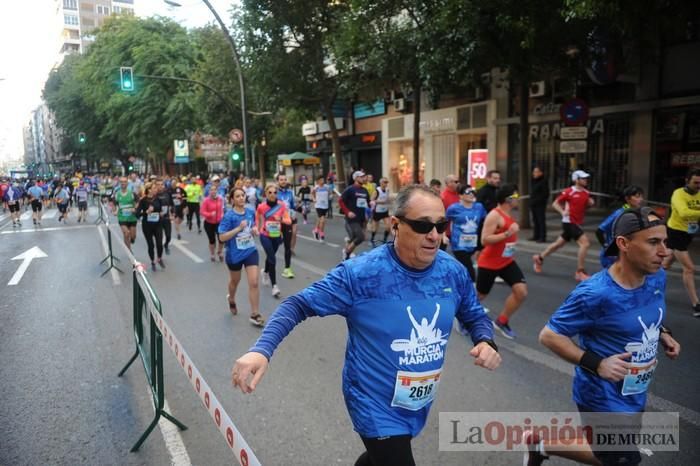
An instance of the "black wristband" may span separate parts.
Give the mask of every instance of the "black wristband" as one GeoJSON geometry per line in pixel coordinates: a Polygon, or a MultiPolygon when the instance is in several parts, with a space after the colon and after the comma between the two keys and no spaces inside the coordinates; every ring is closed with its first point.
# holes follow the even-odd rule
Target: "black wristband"
{"type": "Polygon", "coordinates": [[[591,373],[598,375],[598,368],[604,358],[603,358],[595,353],[586,350],[582,356],[579,362],[579,366],[591,373]]]}
{"type": "Polygon", "coordinates": [[[485,340],[481,340],[476,343],[475,346],[483,342],[487,343],[490,346],[497,352],[498,352],[498,348],[496,344],[493,340],[483,339],[485,340]]]}
{"type": "Polygon", "coordinates": [[[663,325],[662,324],[659,328],[659,332],[661,333],[665,333],[672,337],[673,335],[671,329],[663,325]]]}

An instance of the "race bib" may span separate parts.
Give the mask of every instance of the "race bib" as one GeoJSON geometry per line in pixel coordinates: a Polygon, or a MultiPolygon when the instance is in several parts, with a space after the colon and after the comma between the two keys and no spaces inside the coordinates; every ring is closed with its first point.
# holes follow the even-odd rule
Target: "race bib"
{"type": "Polygon", "coordinates": [[[174,206],[180,206],[182,201],[179,199],[173,199],[173,202],[174,206]]]}
{"type": "Polygon", "coordinates": [[[476,248],[477,244],[477,234],[460,234],[459,238],[459,242],[458,244],[460,248],[476,248]]]}
{"type": "Polygon", "coordinates": [[[105,191],[105,195],[107,196],[111,196],[113,191],[112,189],[108,189],[105,191]]]}
{"type": "Polygon", "coordinates": [[[157,212],[152,212],[147,215],[147,221],[151,223],[159,222],[160,220],[160,214],[157,212]]]}
{"type": "Polygon", "coordinates": [[[698,222],[688,222],[688,227],[687,232],[690,234],[695,234],[699,231],[699,227],[698,222]]]}
{"type": "Polygon", "coordinates": [[[242,250],[253,248],[256,247],[252,236],[249,232],[242,232],[236,236],[236,245],[237,249],[242,250]]]}
{"type": "Polygon", "coordinates": [[[303,199],[304,201],[308,201],[311,200],[311,195],[309,194],[303,194],[303,199]]]}
{"type": "Polygon", "coordinates": [[[658,361],[655,358],[653,361],[645,363],[632,363],[632,367],[624,378],[622,390],[622,395],[634,395],[646,392],[650,383],[658,361]]]}
{"type": "Polygon", "coordinates": [[[441,369],[433,371],[421,372],[414,372],[398,371],[395,386],[394,396],[391,403],[391,407],[398,407],[414,411],[419,410],[433,401],[438,387],[441,369]]]}
{"type": "Polygon", "coordinates": [[[388,212],[388,206],[385,204],[376,204],[375,208],[375,212],[378,213],[384,213],[388,212]]]}
{"type": "Polygon", "coordinates": [[[120,211],[121,215],[124,216],[129,216],[133,214],[133,208],[121,208],[120,211]]]}
{"type": "Polygon", "coordinates": [[[164,214],[168,214],[168,212],[169,206],[162,206],[162,213],[164,214]]]}
{"type": "Polygon", "coordinates": [[[510,258],[514,256],[516,243],[514,242],[510,242],[512,243],[506,243],[502,255],[502,257],[506,258],[510,258]]]}
{"type": "Polygon", "coordinates": [[[281,233],[280,224],[280,222],[272,221],[270,221],[266,223],[266,228],[268,232],[269,236],[269,237],[274,238],[280,237],[281,233]]]}
{"type": "Polygon", "coordinates": [[[356,201],[356,206],[359,208],[368,208],[368,206],[367,199],[363,198],[357,198],[356,201]]]}
{"type": "Polygon", "coordinates": [[[12,200],[8,201],[9,206],[10,205],[14,205],[17,204],[17,201],[15,200],[12,200]]]}

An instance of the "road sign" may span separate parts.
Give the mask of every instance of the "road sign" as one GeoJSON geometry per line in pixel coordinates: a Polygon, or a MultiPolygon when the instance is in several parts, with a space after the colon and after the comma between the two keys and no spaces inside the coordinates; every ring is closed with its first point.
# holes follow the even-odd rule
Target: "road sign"
{"type": "Polygon", "coordinates": [[[468,151],[467,182],[469,185],[478,189],[486,183],[486,174],[488,170],[488,150],[484,149],[473,149],[468,151]]]}
{"type": "Polygon", "coordinates": [[[583,153],[587,152],[587,141],[583,140],[578,140],[574,141],[560,141],[560,153],[583,153]]]}
{"type": "Polygon", "coordinates": [[[565,102],[560,109],[560,116],[562,121],[568,126],[576,126],[584,123],[587,121],[589,114],[589,108],[585,101],[578,98],[574,98],[565,102]]]}
{"type": "Polygon", "coordinates": [[[240,143],[243,139],[243,134],[241,130],[239,129],[232,129],[229,133],[229,137],[232,142],[236,143],[240,143]]]}
{"type": "Polygon", "coordinates": [[[588,128],[585,126],[573,126],[571,127],[565,127],[561,128],[560,133],[560,137],[562,140],[566,140],[587,139],[588,135],[588,128]]]}

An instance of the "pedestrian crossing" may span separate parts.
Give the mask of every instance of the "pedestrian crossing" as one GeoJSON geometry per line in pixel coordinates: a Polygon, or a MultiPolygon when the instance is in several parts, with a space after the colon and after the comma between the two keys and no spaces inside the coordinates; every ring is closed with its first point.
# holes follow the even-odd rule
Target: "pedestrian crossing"
{"type": "MultiPolygon", "coordinates": [[[[56,218],[59,210],[55,208],[42,209],[42,222],[56,218]]],[[[31,222],[33,213],[31,209],[22,212],[19,220],[23,223],[27,223],[31,222]]],[[[98,215],[98,206],[90,206],[88,209],[88,219],[95,219],[98,215]]],[[[10,216],[9,212],[4,214],[0,214],[0,224],[6,220],[10,221],[10,216]]],[[[77,218],[77,209],[73,208],[71,211],[69,220],[73,220],[77,218]]]]}

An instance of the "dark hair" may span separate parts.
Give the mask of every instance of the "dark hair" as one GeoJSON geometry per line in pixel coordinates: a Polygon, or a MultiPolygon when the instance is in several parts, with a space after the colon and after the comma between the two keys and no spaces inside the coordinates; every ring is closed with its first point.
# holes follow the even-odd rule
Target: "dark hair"
{"type": "Polygon", "coordinates": [[[686,180],[690,180],[693,176],[700,176],[700,168],[693,168],[689,170],[687,175],[686,180]]]}
{"type": "Polygon", "coordinates": [[[500,176],[500,171],[498,170],[493,169],[486,172],[486,178],[490,178],[493,174],[499,174],[500,176]]]}
{"type": "Polygon", "coordinates": [[[440,180],[436,179],[431,179],[429,183],[429,186],[441,186],[442,184],[440,180]]]}
{"type": "Polygon", "coordinates": [[[475,189],[471,186],[467,184],[463,185],[461,185],[458,190],[459,195],[466,194],[466,191],[469,190],[475,191],[475,189]]]}
{"type": "Polygon", "coordinates": [[[506,199],[511,196],[518,191],[517,185],[513,184],[506,184],[499,188],[496,194],[496,199],[498,204],[502,204],[505,203],[506,199]]]}
{"type": "Polygon", "coordinates": [[[408,204],[413,195],[418,192],[435,198],[441,201],[441,198],[433,191],[428,187],[422,184],[413,184],[407,186],[400,190],[396,198],[396,208],[394,214],[397,217],[405,216],[408,204]]]}
{"type": "Polygon", "coordinates": [[[642,188],[636,185],[630,185],[625,187],[622,191],[621,196],[623,201],[624,201],[629,197],[631,197],[639,194],[643,194],[644,192],[642,188]]]}

